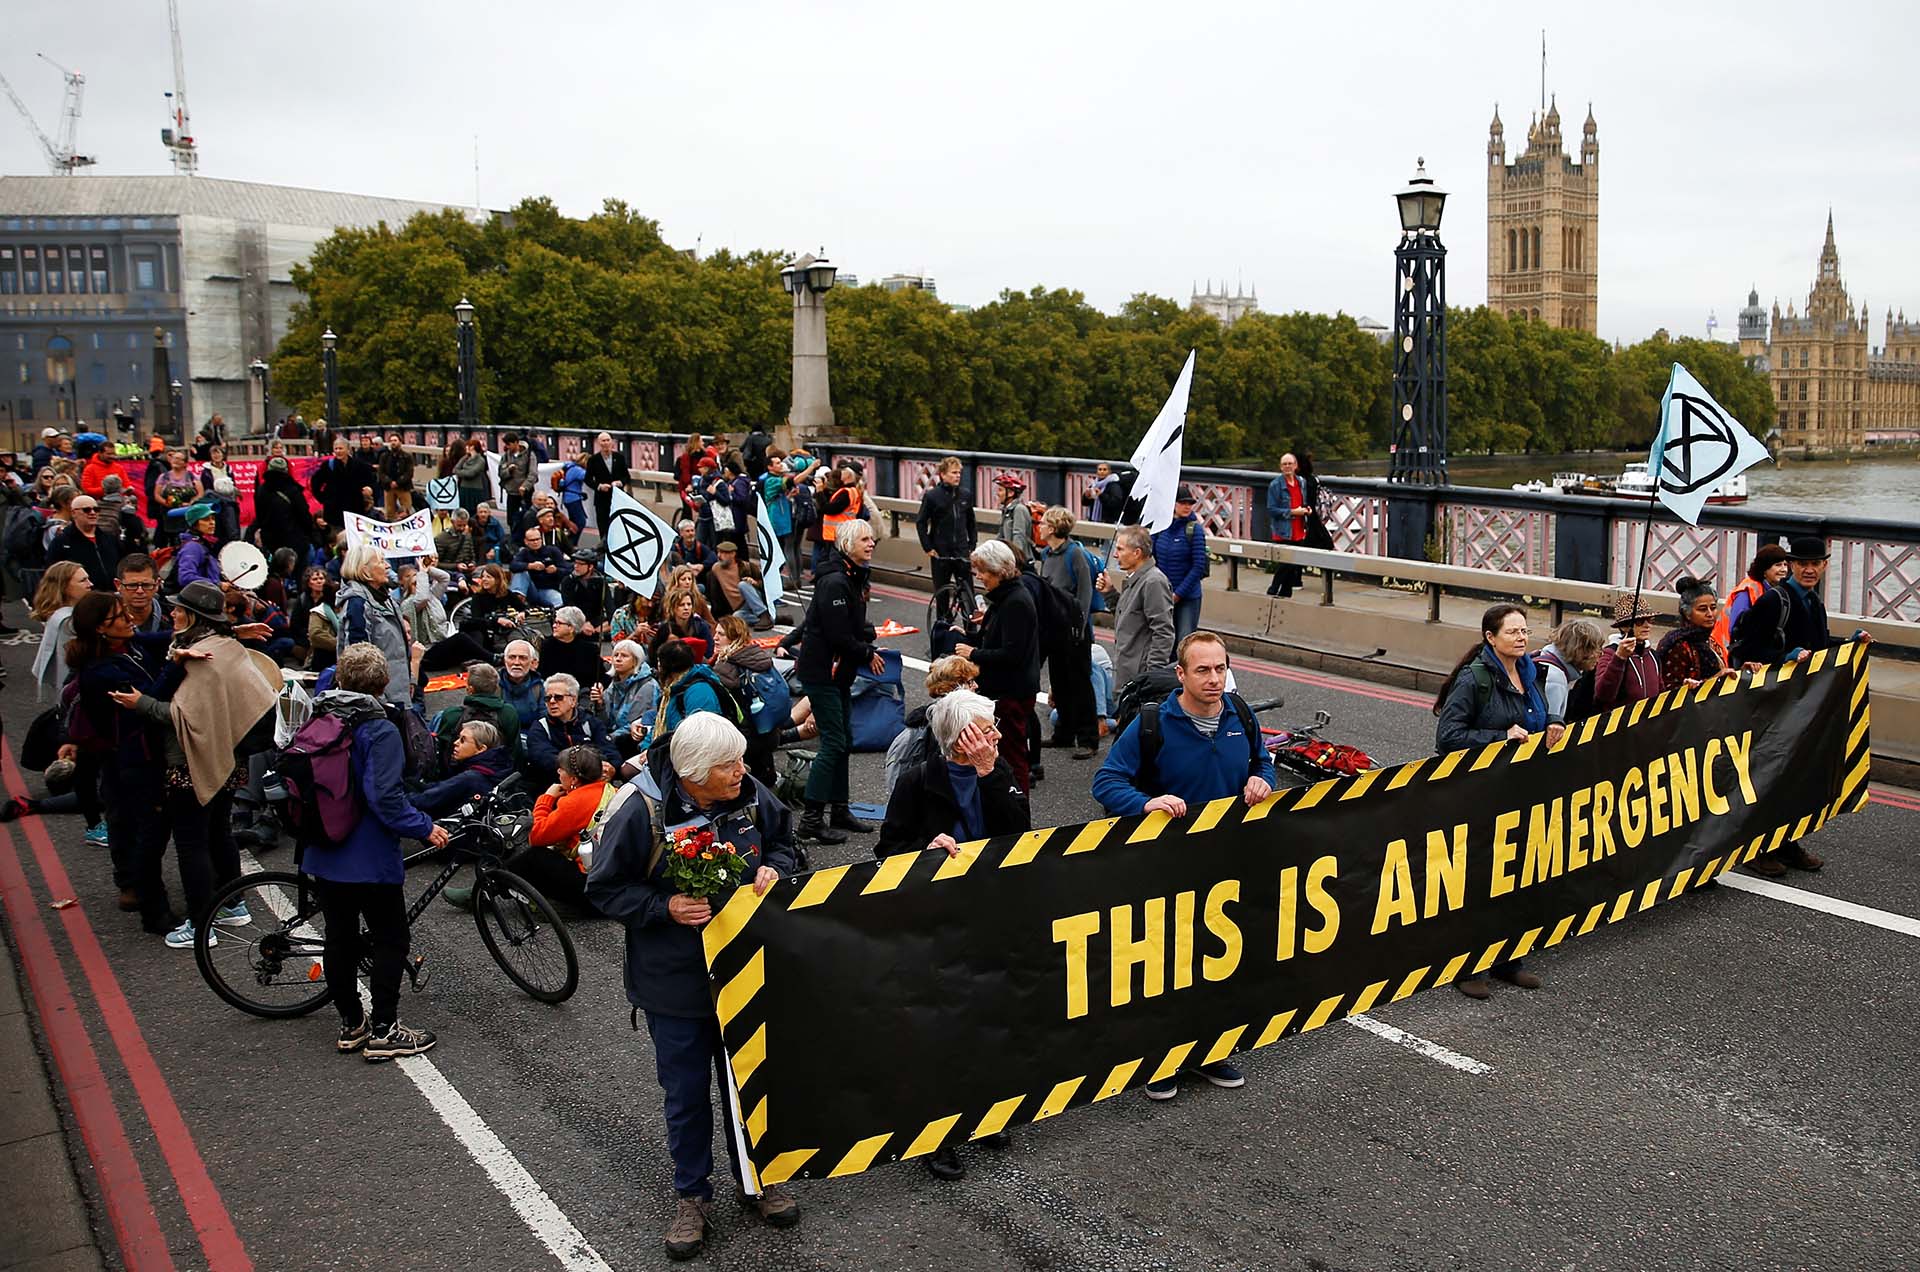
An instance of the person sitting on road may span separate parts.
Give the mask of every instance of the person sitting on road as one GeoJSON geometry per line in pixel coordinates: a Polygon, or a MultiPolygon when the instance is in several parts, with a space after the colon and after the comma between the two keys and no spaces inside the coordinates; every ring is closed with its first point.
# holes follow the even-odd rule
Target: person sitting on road
{"type": "MultiPolygon", "coordinates": [[[[1030,830],[1029,804],[999,752],[999,734],[994,722],[995,702],[969,689],[957,689],[937,699],[927,711],[935,750],[933,756],[908,769],[892,792],[875,852],[880,858],[895,853],[939,850],[954,858],[960,854],[959,844],[1030,830]]],[[[966,1168],[950,1145],[929,1156],[926,1167],[937,1179],[962,1179],[966,1168]]],[[[1011,1137],[1004,1130],[981,1140],[989,1147],[1006,1148],[1011,1137]]]]}
{"type": "Polygon", "coordinates": [[[606,722],[616,744],[626,754],[622,741],[637,722],[643,731],[650,725],[657,711],[659,687],[646,660],[645,652],[635,640],[618,640],[613,649],[610,681],[604,686],[595,686],[592,705],[606,722]]]}
{"type": "Polygon", "coordinates": [[[498,744],[507,750],[513,766],[517,767],[524,757],[524,724],[518,710],[501,697],[500,671],[489,663],[477,662],[466,667],[466,694],[458,705],[446,708],[435,717],[434,732],[446,764],[451,762],[451,747],[466,724],[477,721],[492,725],[498,736],[498,744]]]}
{"type": "Polygon", "coordinates": [[[538,527],[528,527],[522,538],[523,545],[517,552],[511,565],[514,590],[524,592],[534,603],[556,609],[564,603],[558,587],[566,568],[563,551],[545,543],[538,527]]]}
{"type": "MultiPolygon", "coordinates": [[[[504,862],[504,869],[527,881],[549,899],[583,909],[591,909],[584,896],[585,863],[579,855],[583,835],[595,826],[611,802],[612,789],[605,778],[600,752],[590,746],[571,746],[559,753],[556,766],[557,781],[536,799],[525,845],[504,862]]],[[[474,889],[470,884],[444,888],[442,898],[454,908],[472,911],[474,889]]]]}
{"type": "Polygon", "coordinates": [[[581,708],[579,682],[571,675],[560,673],[546,679],[544,695],[546,712],[529,726],[526,735],[527,757],[524,769],[539,783],[550,783],[557,773],[559,752],[573,746],[590,746],[600,754],[609,778],[622,761],[603,720],[581,708]]]}
{"type": "Polygon", "coordinates": [[[653,616],[655,608],[653,598],[636,593],[629,593],[627,600],[614,611],[609,628],[610,637],[616,641],[632,640],[644,647],[651,642],[654,632],[653,616]]]}
{"type": "Polygon", "coordinates": [[[503,743],[501,729],[483,720],[472,720],[460,725],[450,752],[451,770],[445,778],[408,797],[410,804],[433,817],[445,817],[476,796],[492,790],[513,773],[514,761],[511,750],[503,743]]]}
{"type": "Polygon", "coordinates": [[[607,666],[600,653],[599,645],[582,611],[574,606],[561,606],[553,615],[551,636],[541,644],[537,670],[543,678],[550,679],[557,674],[570,674],[585,689],[597,688],[607,678],[607,666]]]}
{"type": "Polygon", "coordinates": [[[479,567],[472,577],[472,593],[460,609],[456,628],[442,640],[431,644],[419,659],[419,675],[421,685],[435,673],[481,661],[492,661],[496,642],[518,629],[525,606],[524,598],[511,590],[508,575],[504,567],[490,564],[479,567]]]}
{"type": "MultiPolygon", "coordinates": [[[[677,1208],[665,1235],[665,1252],[676,1261],[696,1257],[706,1240],[713,1195],[713,1086],[718,1075],[723,1139],[737,1185],[742,1178],[728,1100],[720,1027],[699,931],[727,902],[731,889],[705,900],[675,892],[667,885],[666,836],[680,826],[709,829],[745,860],[741,883],[760,895],[796,868],[790,811],[746,770],[742,734],[719,716],[700,713],[675,730],[655,796],[627,799],[603,828],[586,881],[586,898],[603,914],[625,924],[625,988],[629,1003],[644,1015],[664,1102],[677,1208]]],[[[740,1202],[772,1227],[791,1227],[801,1219],[798,1204],[779,1187],[767,1187],[757,1198],[740,1191],[740,1202]]]]}
{"type": "MultiPolygon", "coordinates": [[[[1148,704],[1119,734],[1094,779],[1092,794],[1110,816],[1135,816],[1157,810],[1177,819],[1216,799],[1238,798],[1251,808],[1271,795],[1276,774],[1258,725],[1246,703],[1226,690],[1229,656],[1219,635],[1201,629],[1182,639],[1176,651],[1176,669],[1180,687],[1159,704],[1148,704]]],[[[1237,1088],[1245,1083],[1240,1069],[1223,1060],[1193,1069],[1219,1088],[1237,1088]]],[[[1145,1094],[1152,1100],[1169,1100],[1178,1094],[1177,1075],[1147,1084],[1145,1094]]]]}
{"type": "Polygon", "coordinates": [[[926,673],[925,686],[930,700],[928,704],[916,707],[906,715],[903,728],[889,744],[885,757],[886,791],[889,799],[905,771],[939,754],[933,743],[928,714],[935,701],[956,690],[977,690],[978,667],[970,660],[957,655],[948,655],[933,662],[926,673]]]}
{"type": "Polygon", "coordinates": [[[595,550],[587,548],[574,548],[569,555],[572,570],[561,579],[559,587],[565,605],[578,608],[584,613],[590,634],[605,626],[608,612],[607,579],[595,568],[599,558],[595,550]]]}
{"type": "Polygon", "coordinates": [[[671,638],[660,647],[655,666],[661,687],[658,707],[648,733],[646,747],[651,747],[669,738],[687,718],[700,713],[726,714],[721,710],[724,688],[713,666],[698,661],[691,645],[671,638]]]}
{"type": "Polygon", "coordinates": [[[657,625],[650,647],[651,662],[658,666],[661,648],[671,639],[697,643],[694,651],[702,659],[712,651],[712,630],[710,622],[699,614],[699,597],[693,586],[677,585],[669,591],[663,608],[664,620],[657,625]]]}
{"type": "Polygon", "coordinates": [[[537,656],[534,646],[524,639],[515,639],[507,645],[502,656],[503,675],[500,682],[500,695],[504,702],[513,707],[521,723],[523,732],[546,714],[544,682],[535,670],[537,656]]]}
{"type": "Polygon", "coordinates": [[[704,582],[704,574],[717,560],[717,555],[713,548],[699,541],[697,524],[694,520],[683,517],[676,526],[676,538],[667,555],[665,568],[672,571],[687,566],[704,582]]]}
{"type": "MultiPolygon", "coordinates": [[[[1464,654],[1438,692],[1433,708],[1436,718],[1436,748],[1439,754],[1512,740],[1520,741],[1543,732],[1547,746],[1556,745],[1564,733],[1564,724],[1550,713],[1539,683],[1541,675],[1533,657],[1527,655],[1528,632],[1526,611],[1516,604],[1501,603],[1484,610],[1481,625],[1482,639],[1464,654]]],[[[1511,960],[1492,968],[1492,975],[1524,989],[1537,989],[1543,984],[1537,975],[1524,969],[1521,960],[1511,960]]],[[[1453,984],[1462,994],[1477,1000],[1491,996],[1485,973],[1458,978],[1453,984]]]]}
{"type": "Polygon", "coordinates": [[[477,568],[477,556],[472,532],[471,515],[466,509],[455,509],[451,515],[449,527],[434,538],[435,553],[442,567],[463,580],[469,578],[477,568]]]}
{"type": "Polygon", "coordinates": [[[770,630],[774,625],[774,618],[764,599],[764,582],[759,565],[743,559],[737,543],[732,539],[723,539],[716,544],[717,561],[706,573],[706,593],[713,612],[720,616],[737,614],[757,631],[770,630]]]}

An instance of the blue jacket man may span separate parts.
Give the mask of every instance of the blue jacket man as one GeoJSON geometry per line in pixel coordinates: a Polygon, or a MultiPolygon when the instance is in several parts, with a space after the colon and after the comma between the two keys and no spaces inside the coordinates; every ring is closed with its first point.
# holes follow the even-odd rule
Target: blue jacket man
{"type": "Polygon", "coordinates": [[[1208,570],[1206,529],[1195,514],[1195,500],[1189,487],[1183,483],[1177,489],[1174,502],[1174,518],[1167,528],[1152,535],[1155,563],[1168,580],[1174,601],[1175,640],[1182,640],[1198,628],[1204,583],[1208,570]]]}
{"type": "MultiPolygon", "coordinates": [[[[1178,647],[1177,673],[1182,687],[1157,706],[1160,745],[1150,764],[1142,754],[1141,735],[1147,709],[1120,733],[1094,780],[1093,794],[1110,815],[1127,816],[1156,811],[1180,818],[1216,799],[1238,797],[1251,807],[1270,796],[1276,773],[1255,724],[1251,734],[1240,718],[1242,706],[1229,701],[1225,688],[1228,665],[1227,650],[1218,635],[1202,631],[1185,638],[1178,647]]],[[[1244,1085],[1244,1077],[1236,1067],[1223,1060],[1192,1070],[1218,1087],[1235,1088],[1244,1085]]],[[[1169,1100],[1178,1094],[1177,1075],[1149,1084],[1144,1091],[1151,1100],[1169,1100]]]]}
{"type": "MultiPolygon", "coordinates": [[[[746,860],[740,883],[760,893],[797,868],[789,810],[744,769],[745,740],[731,724],[711,713],[700,713],[683,723],[667,749],[669,761],[636,777],[640,797],[626,799],[604,826],[585,885],[587,898],[599,912],[625,925],[625,986],[629,1003],[645,1019],[665,1100],[667,1132],[678,1211],[666,1234],[666,1252],[675,1259],[691,1258],[704,1242],[713,1194],[713,1102],[716,1073],[723,1093],[727,1083],[712,983],[703,953],[701,928],[724,907],[734,888],[703,899],[678,892],[669,880],[668,837],[679,829],[708,830],[746,860]]],[[[771,1226],[788,1227],[799,1221],[798,1205],[776,1188],[754,1201],[741,1196],[771,1226]]],[[[721,1096],[724,1139],[737,1182],[741,1175],[726,1097],[721,1096]]]]}

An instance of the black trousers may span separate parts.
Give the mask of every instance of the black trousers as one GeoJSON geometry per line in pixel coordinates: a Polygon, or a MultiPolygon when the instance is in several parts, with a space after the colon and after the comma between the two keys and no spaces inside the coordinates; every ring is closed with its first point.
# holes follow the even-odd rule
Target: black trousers
{"type": "Polygon", "coordinates": [[[970,618],[976,606],[970,563],[966,557],[935,556],[930,562],[933,587],[937,591],[950,582],[957,586],[957,608],[961,615],[970,618]]]}
{"type": "MultiPolygon", "coordinates": [[[[224,787],[209,803],[201,806],[191,789],[167,789],[164,807],[172,829],[177,865],[187,906],[186,917],[198,927],[210,921],[209,911],[214,893],[241,875],[238,848],[232,837],[232,790],[224,787]]],[[[159,860],[155,854],[148,873],[153,880],[159,875],[159,860]]],[[[165,838],[158,841],[163,852],[165,838]]]]}
{"type": "Polygon", "coordinates": [[[326,926],[323,966],[335,1006],[344,1024],[356,1024],[364,1017],[357,983],[361,958],[370,956],[369,986],[372,1002],[371,1021],[376,1028],[396,1022],[399,986],[410,944],[403,886],[398,884],[346,883],[317,879],[313,882],[319,895],[326,926]],[[364,918],[367,936],[363,943],[361,923],[364,918]]]}
{"type": "Polygon", "coordinates": [[[1098,735],[1091,681],[1090,645],[1081,643],[1066,650],[1057,651],[1048,657],[1051,703],[1059,713],[1057,733],[1086,747],[1097,746],[1098,735]]]}
{"type": "Polygon", "coordinates": [[[550,847],[530,846],[521,850],[506,861],[504,868],[524,879],[551,901],[580,909],[593,910],[584,895],[585,875],[574,862],[550,847]]]}

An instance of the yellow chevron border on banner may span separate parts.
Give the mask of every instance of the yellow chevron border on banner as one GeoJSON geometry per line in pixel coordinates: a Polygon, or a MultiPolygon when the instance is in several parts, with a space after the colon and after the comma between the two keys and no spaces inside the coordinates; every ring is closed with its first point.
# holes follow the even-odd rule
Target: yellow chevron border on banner
{"type": "MultiPolygon", "coordinates": [[[[1721,875],[1866,804],[1871,763],[1868,658],[1853,643],[1811,655],[1797,672],[1808,677],[1845,666],[1852,678],[1844,777],[1833,800],[1698,865],[1690,865],[1558,919],[1451,957],[1436,973],[1431,963],[1349,993],[1325,996],[1303,1015],[1298,1007],[1275,1013],[1255,1032],[1251,1022],[1230,1026],[1202,1046],[1202,1039],[1181,1043],[1157,1059],[1141,1057],[1114,1064],[1096,1085],[1085,1073],[999,1100],[968,1127],[969,1112],[953,1113],[920,1126],[869,1135],[846,1145],[782,1150],[758,1173],[765,1184],[784,1183],[817,1162],[833,1161],[829,1176],[855,1175],[886,1159],[922,1156],[960,1138],[979,1139],[1005,1129],[1017,1119],[1040,1122],[1077,1106],[1110,1099],[1137,1083],[1170,1078],[1191,1064],[1206,1064],[1321,1028],[1333,1020],[1367,1012],[1382,1000],[1392,1003],[1590,932],[1712,884],[1721,875]]],[[[737,890],[702,933],[709,963],[731,967],[716,995],[716,1011],[741,1088],[763,1079],[769,1044],[762,991],[767,983],[764,946],[744,955],[731,947],[768,899],[789,910],[812,908],[835,898],[849,872],[861,872],[860,897],[894,892],[911,879],[922,882],[962,877],[984,856],[998,869],[1028,864],[1049,846],[1058,827],[1025,832],[1000,851],[989,841],[972,841],[925,872],[914,873],[922,853],[814,871],[798,884],[757,898],[749,887],[737,890]]],[[[1233,797],[1211,802],[1195,813],[1188,834],[1214,828],[1231,819],[1253,822],[1273,812],[1307,811],[1330,799],[1341,803],[1406,788],[1418,780],[1443,781],[1464,764],[1480,770],[1504,758],[1515,764],[1558,749],[1541,747],[1538,735],[1527,743],[1498,743],[1280,790],[1250,809],[1233,797]]],[[[1707,696],[1770,689],[1797,674],[1793,663],[1746,676],[1723,677],[1592,717],[1563,737],[1562,745],[1579,745],[1663,712],[1701,703],[1707,696]]],[[[1109,840],[1122,818],[1106,818],[1080,827],[1061,854],[1090,853],[1109,840]]],[[[757,1147],[767,1134],[771,1115],[766,1095],[742,1100],[749,1141],[757,1147]]],[[[1174,820],[1157,814],[1134,824],[1128,844],[1158,840],[1174,820]]]]}

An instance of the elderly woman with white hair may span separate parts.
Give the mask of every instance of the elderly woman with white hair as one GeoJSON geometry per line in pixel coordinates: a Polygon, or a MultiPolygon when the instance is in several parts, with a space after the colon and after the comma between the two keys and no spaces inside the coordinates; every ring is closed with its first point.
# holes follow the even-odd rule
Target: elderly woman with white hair
{"type": "Polygon", "coordinates": [[[1012,548],[1000,540],[991,540],[978,546],[971,556],[974,577],[986,601],[986,613],[977,645],[956,644],[954,652],[979,666],[979,691],[996,702],[996,721],[1004,741],[1000,749],[1023,793],[1031,788],[1029,732],[1038,728],[1034,715],[1041,665],[1038,614],[1033,596],[1021,580],[1021,568],[1012,548]]]}
{"type": "MultiPolygon", "coordinates": [[[[746,772],[744,738],[732,724],[714,713],[688,716],[673,733],[655,797],[627,799],[604,825],[586,881],[586,897],[600,912],[626,926],[625,986],[630,1005],[645,1017],[661,1087],[677,1208],[665,1235],[666,1254],[675,1259],[694,1258],[705,1242],[713,1196],[713,1114],[717,1079],[724,1140],[737,1186],[741,1178],[729,1104],[720,1026],[702,948],[701,929],[726,904],[732,888],[706,899],[675,892],[667,881],[666,837],[684,827],[709,830],[746,861],[739,884],[761,894],[796,868],[790,814],[772,792],[746,772]]],[[[758,1198],[739,1192],[740,1202],[772,1226],[784,1228],[799,1222],[799,1207],[782,1189],[768,1188],[758,1198]]]]}
{"type": "MultiPolygon", "coordinates": [[[[994,723],[996,703],[975,691],[959,688],[937,699],[928,709],[928,722],[938,754],[906,771],[892,793],[875,855],[938,850],[958,857],[961,844],[1030,830],[1029,805],[1008,764],[1000,755],[1000,734],[994,723]]],[[[925,1164],[936,1178],[954,1181],[963,1177],[966,1169],[951,1145],[932,1154],[925,1164]]],[[[984,1139],[991,1147],[1004,1147],[1009,1140],[1004,1132],[984,1139]]]]}
{"type": "Polygon", "coordinates": [[[650,722],[656,714],[659,694],[659,686],[648,664],[643,648],[634,640],[620,640],[613,646],[610,681],[604,686],[596,686],[589,696],[590,703],[605,721],[617,744],[628,736],[635,721],[650,722]]]}
{"type": "Polygon", "coordinates": [[[340,645],[371,643],[381,650],[389,666],[389,680],[380,696],[385,701],[404,705],[412,701],[411,640],[398,593],[393,587],[389,562],[376,547],[363,543],[349,549],[341,568],[342,585],[337,594],[335,608],[342,622],[340,645]]]}
{"type": "Polygon", "coordinates": [[[573,676],[585,693],[589,693],[607,678],[607,667],[601,655],[597,637],[592,634],[585,613],[577,606],[561,606],[554,611],[551,637],[541,642],[537,672],[545,680],[559,673],[573,676]]]}
{"type": "Polygon", "coordinates": [[[800,644],[795,668],[819,729],[817,753],[809,774],[805,795],[806,806],[797,831],[801,838],[829,844],[846,843],[846,831],[871,832],[875,826],[854,816],[849,808],[850,690],[859,670],[866,665],[878,676],[884,665],[875,647],[875,630],[867,618],[868,575],[876,541],[871,526],[862,519],[845,521],[836,532],[835,549],[817,566],[812,599],[799,627],[800,644]]]}

